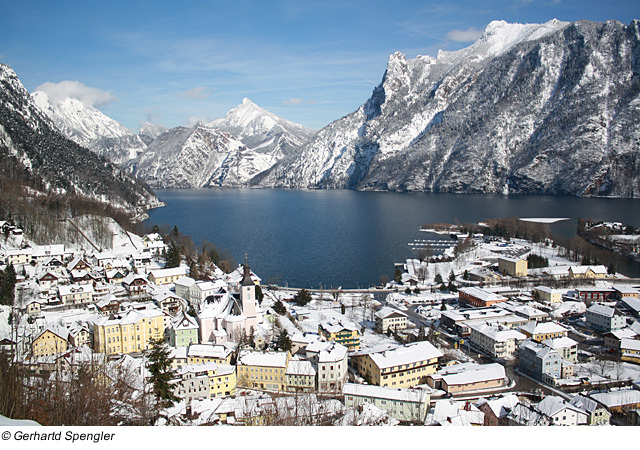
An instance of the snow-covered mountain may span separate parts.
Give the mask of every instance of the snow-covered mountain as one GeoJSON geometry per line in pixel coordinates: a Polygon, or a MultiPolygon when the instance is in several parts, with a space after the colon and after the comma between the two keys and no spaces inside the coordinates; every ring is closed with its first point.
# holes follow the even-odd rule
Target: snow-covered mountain
{"type": "Polygon", "coordinates": [[[35,91],[32,96],[36,104],[47,114],[62,133],[80,145],[85,147],[119,165],[123,165],[127,161],[134,158],[146,149],[146,145],[139,136],[134,134],[121,124],[105,115],[93,106],[86,106],[77,99],[69,98],[58,103],[51,100],[44,91],[35,91]]]}
{"type": "Polygon", "coordinates": [[[269,154],[274,157],[279,158],[288,155],[295,149],[299,147],[312,137],[315,131],[281,118],[257,105],[245,97],[241,104],[227,113],[225,117],[211,122],[210,126],[232,134],[248,148],[259,153],[269,154]]]}
{"type": "Polygon", "coordinates": [[[230,134],[200,123],[190,128],[178,127],[165,132],[152,142],[145,153],[128,164],[134,174],[148,183],[152,187],[163,188],[232,187],[244,185],[257,174],[270,168],[278,159],[270,155],[250,150],[230,134]]]}
{"type": "Polygon", "coordinates": [[[511,24],[501,21],[490,22],[479,40],[465,49],[409,59],[399,53],[391,55],[382,81],[367,102],[354,112],[320,130],[310,142],[280,162],[260,179],[260,186],[296,188],[351,188],[375,190],[408,190],[441,192],[518,193],[629,196],[640,196],[640,22],[634,21],[627,26],[614,21],[599,23],[582,21],[571,24],[554,20],[544,24],[511,24]]]}
{"type": "Polygon", "coordinates": [[[110,162],[76,143],[63,135],[23,86],[15,72],[8,66],[0,64],[0,167],[3,167],[3,175],[19,179],[27,185],[50,194],[70,194],[97,200],[117,208],[123,208],[140,214],[145,209],[162,205],[144,184],[131,178],[123,171],[110,162]]]}
{"type": "Polygon", "coordinates": [[[169,129],[162,125],[147,123],[139,130],[138,135],[145,144],[148,145],[152,142],[163,133],[169,129]]]}
{"type": "Polygon", "coordinates": [[[146,152],[127,164],[133,173],[153,187],[162,188],[228,187],[238,187],[250,185],[256,177],[265,173],[284,156],[290,154],[298,147],[312,136],[313,132],[300,125],[289,122],[259,107],[249,100],[245,98],[241,105],[229,111],[225,117],[208,124],[199,123],[190,128],[178,127],[163,133],[150,143],[146,152]]]}

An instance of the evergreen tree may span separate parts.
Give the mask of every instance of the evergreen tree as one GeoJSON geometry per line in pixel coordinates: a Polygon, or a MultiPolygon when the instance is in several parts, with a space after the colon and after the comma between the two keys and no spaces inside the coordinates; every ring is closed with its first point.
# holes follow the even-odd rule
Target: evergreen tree
{"type": "Polygon", "coordinates": [[[258,283],[255,288],[255,293],[256,299],[257,299],[259,304],[261,304],[264,297],[264,294],[262,290],[260,285],[258,283]]]}
{"type": "Polygon", "coordinates": [[[311,301],[311,293],[305,289],[304,288],[302,289],[296,293],[293,299],[299,306],[303,306],[307,304],[311,301]]]}
{"type": "Polygon", "coordinates": [[[434,279],[434,283],[437,284],[441,284],[443,283],[443,279],[440,273],[437,273],[434,279]]]}
{"type": "Polygon", "coordinates": [[[455,281],[456,278],[454,273],[452,269],[449,276],[449,281],[451,282],[455,281]]]}
{"type": "Polygon", "coordinates": [[[286,329],[283,329],[278,336],[276,343],[276,349],[286,351],[290,351],[292,347],[291,339],[289,338],[288,333],[286,329]]]}
{"type": "Polygon", "coordinates": [[[165,267],[170,268],[179,267],[181,262],[181,256],[178,248],[175,241],[171,240],[168,246],[166,254],[166,263],[165,267]]]}
{"type": "Polygon", "coordinates": [[[167,345],[162,338],[156,339],[151,338],[150,341],[151,348],[147,351],[147,361],[146,366],[150,373],[150,381],[153,386],[153,390],[156,400],[156,406],[158,410],[171,407],[180,399],[173,393],[174,385],[170,382],[176,376],[174,371],[171,366],[170,351],[167,345]]]}
{"type": "Polygon", "coordinates": [[[4,305],[13,306],[15,299],[15,295],[16,275],[14,267],[11,263],[4,271],[0,271],[0,304],[4,305]]]}
{"type": "Polygon", "coordinates": [[[280,299],[273,304],[272,308],[274,311],[275,312],[280,315],[285,315],[287,311],[286,308],[280,299]]]}
{"type": "Polygon", "coordinates": [[[200,280],[201,277],[198,268],[198,267],[196,260],[192,261],[190,265],[189,276],[195,280],[200,280]]]}
{"type": "Polygon", "coordinates": [[[396,267],[394,275],[394,281],[397,283],[401,283],[402,279],[402,270],[398,267],[396,267]]]}
{"type": "Polygon", "coordinates": [[[441,304],[441,311],[443,311],[447,310],[446,302],[445,299],[442,299],[441,304]]]}

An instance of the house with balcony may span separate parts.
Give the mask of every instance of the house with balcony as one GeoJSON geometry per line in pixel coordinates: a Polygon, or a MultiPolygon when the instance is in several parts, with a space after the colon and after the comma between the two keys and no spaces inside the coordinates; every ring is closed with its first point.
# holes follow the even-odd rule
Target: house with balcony
{"type": "Polygon", "coordinates": [[[382,333],[386,333],[388,329],[395,330],[401,330],[407,328],[408,322],[408,315],[397,309],[389,307],[384,307],[375,313],[376,328],[382,333]]]}
{"type": "Polygon", "coordinates": [[[522,343],[519,349],[519,371],[536,379],[545,382],[553,384],[554,380],[561,379],[562,373],[562,357],[553,349],[539,342],[528,339],[522,343]]]}
{"type": "Polygon", "coordinates": [[[426,390],[420,389],[413,389],[391,388],[361,384],[347,383],[343,388],[344,401],[347,408],[356,408],[364,403],[368,403],[373,405],[377,408],[387,412],[390,416],[401,422],[410,423],[423,423],[429,410],[430,404],[430,395],[426,390]]]}
{"type": "Polygon", "coordinates": [[[528,337],[519,331],[507,328],[501,325],[491,325],[478,323],[470,326],[471,333],[470,336],[471,342],[480,349],[491,356],[497,358],[508,358],[514,356],[520,345],[528,337]]]}
{"type": "Polygon", "coordinates": [[[321,339],[332,342],[335,342],[347,347],[351,352],[360,348],[360,344],[359,327],[354,323],[350,321],[341,319],[330,319],[330,320],[320,323],[318,327],[318,333],[321,339]]]}
{"type": "Polygon", "coordinates": [[[548,339],[553,339],[561,337],[567,337],[568,333],[568,329],[555,322],[544,322],[540,323],[532,322],[520,327],[520,331],[528,337],[538,342],[541,342],[548,339]]]}

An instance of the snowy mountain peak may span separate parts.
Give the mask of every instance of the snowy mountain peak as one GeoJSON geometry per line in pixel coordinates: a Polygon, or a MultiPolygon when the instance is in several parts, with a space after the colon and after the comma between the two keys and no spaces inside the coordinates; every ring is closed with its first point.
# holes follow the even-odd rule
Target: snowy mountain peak
{"type": "Polygon", "coordinates": [[[72,98],[68,98],[58,102],[53,100],[43,91],[35,91],[31,96],[34,102],[42,112],[52,120],[55,125],[65,136],[79,144],[97,153],[106,157],[116,164],[121,164],[129,159],[135,158],[137,154],[143,151],[146,147],[142,140],[121,124],[107,116],[94,107],[85,105],[79,100],[72,98]]]}

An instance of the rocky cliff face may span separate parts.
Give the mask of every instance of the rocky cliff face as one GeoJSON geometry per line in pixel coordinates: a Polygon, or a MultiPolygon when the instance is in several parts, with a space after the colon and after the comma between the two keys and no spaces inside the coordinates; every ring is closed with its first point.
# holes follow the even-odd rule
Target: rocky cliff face
{"type": "Polygon", "coordinates": [[[43,112],[26,90],[13,70],[5,65],[0,65],[0,159],[3,175],[13,178],[21,177],[26,185],[36,186],[41,190],[48,193],[73,194],[93,199],[135,212],[140,213],[145,209],[161,205],[154,195],[145,185],[131,178],[124,172],[108,161],[62,135],[54,124],[43,112]]]}
{"type": "Polygon", "coordinates": [[[588,22],[564,23],[555,20],[541,25],[526,25],[491,22],[478,42],[457,52],[440,52],[436,58],[422,56],[408,60],[399,52],[391,56],[381,84],[374,91],[370,99],[356,111],[319,131],[313,140],[279,163],[259,181],[262,186],[294,188],[353,188],[369,190],[405,190],[474,193],[522,193],[627,196],[640,196],[640,24],[637,20],[626,26],[616,22],[596,23],[588,22]]]}

